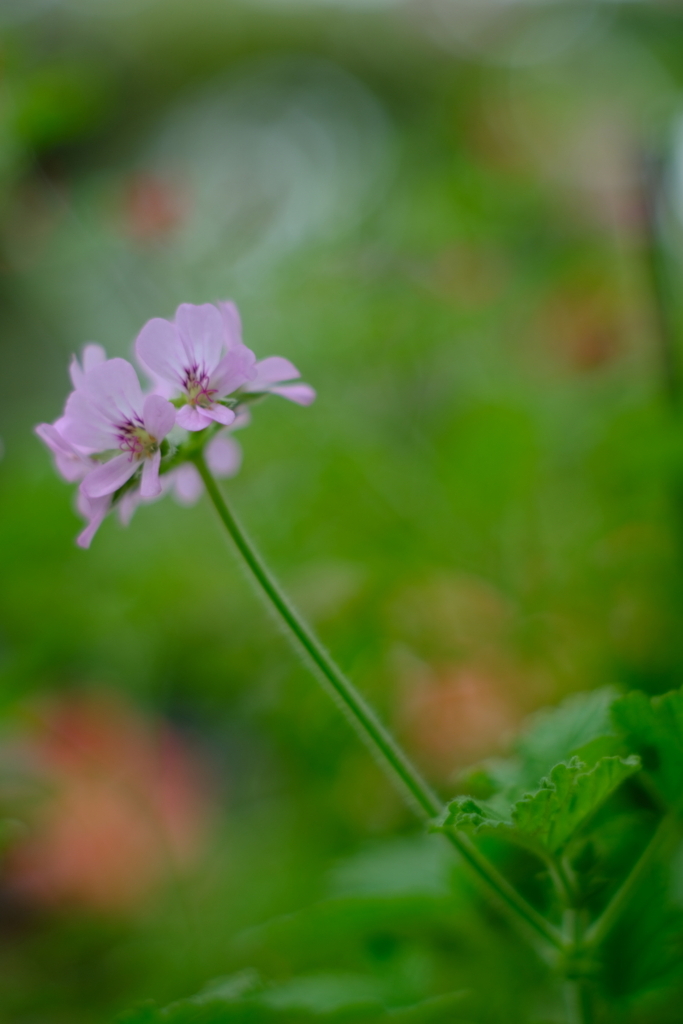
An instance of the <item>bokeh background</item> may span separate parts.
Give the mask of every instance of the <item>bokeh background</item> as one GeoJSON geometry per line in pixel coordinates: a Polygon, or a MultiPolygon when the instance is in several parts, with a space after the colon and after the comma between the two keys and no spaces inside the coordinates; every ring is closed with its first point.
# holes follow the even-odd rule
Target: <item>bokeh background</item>
{"type": "Polygon", "coordinates": [[[125,357],[146,318],[171,315],[178,303],[234,298],[242,311],[246,342],[258,354],[291,357],[320,396],[309,410],[272,398],[239,435],[244,467],[226,486],[237,509],[297,603],[444,797],[456,791],[463,766],[504,751],[525,716],[578,690],[635,686],[654,694],[680,685],[683,666],[683,436],[678,348],[683,244],[683,11],[677,3],[485,0],[0,0],[0,566],[0,799],[5,820],[0,885],[0,1019],[15,1024],[91,1024],[148,997],[165,1003],[198,990],[210,978],[249,968],[276,982],[342,968],[405,1003],[462,985],[473,988],[477,1021],[556,1020],[533,956],[516,947],[435,837],[422,838],[412,817],[273,623],[242,574],[207,502],[181,509],[169,499],[139,510],[128,529],[108,519],[87,553],[73,546],[79,527],[72,490],[58,479],[31,427],[59,415],[68,387],[67,360],[89,340],[125,357]]]}

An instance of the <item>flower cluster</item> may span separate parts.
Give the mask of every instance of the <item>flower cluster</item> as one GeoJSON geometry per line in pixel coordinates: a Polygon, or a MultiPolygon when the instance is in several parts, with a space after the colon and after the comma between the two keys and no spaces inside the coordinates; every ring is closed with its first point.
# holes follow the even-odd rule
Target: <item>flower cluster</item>
{"type": "Polygon", "coordinates": [[[189,457],[203,450],[208,466],[216,476],[231,476],[239,470],[242,452],[229,432],[249,422],[247,403],[267,393],[276,393],[300,405],[309,405],[316,397],[313,389],[299,380],[299,372],[290,361],[276,356],[259,361],[243,342],[239,314],[233,302],[223,302],[216,305],[180,305],[172,322],[156,317],[145,325],[135,341],[136,358],[153,383],[150,392],[143,393],[136,371],[129,361],[119,358],[108,359],[100,345],[85,345],[81,363],[74,357],[69,371],[74,389],[67,400],[63,415],[52,424],[40,424],[35,431],[53,453],[58,472],[69,482],[79,481],[78,510],[88,522],[76,543],[87,548],[107,513],[116,505],[122,522],[127,523],[140,502],[151,501],[170,490],[182,504],[192,504],[202,492],[201,477],[189,457]]]}

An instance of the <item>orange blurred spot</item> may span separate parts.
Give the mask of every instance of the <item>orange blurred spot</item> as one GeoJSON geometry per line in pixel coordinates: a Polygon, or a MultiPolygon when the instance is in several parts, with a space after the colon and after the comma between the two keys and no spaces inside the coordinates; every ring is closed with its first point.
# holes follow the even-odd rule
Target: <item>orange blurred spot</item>
{"type": "Polygon", "coordinates": [[[433,673],[427,669],[413,680],[406,692],[400,713],[404,733],[422,761],[438,776],[447,777],[457,768],[495,752],[515,729],[519,716],[514,704],[504,692],[502,682],[492,674],[473,666],[452,667],[433,673]]]}
{"type": "Polygon", "coordinates": [[[539,331],[557,356],[572,369],[579,372],[589,372],[603,367],[614,361],[623,351],[622,337],[623,328],[616,310],[614,299],[599,289],[569,288],[557,291],[542,309],[539,319],[539,331]]]}
{"type": "Polygon", "coordinates": [[[179,190],[166,181],[150,173],[137,172],[129,177],[124,194],[124,220],[126,232],[135,240],[144,242],[162,239],[182,223],[185,213],[185,204],[179,190]]]}

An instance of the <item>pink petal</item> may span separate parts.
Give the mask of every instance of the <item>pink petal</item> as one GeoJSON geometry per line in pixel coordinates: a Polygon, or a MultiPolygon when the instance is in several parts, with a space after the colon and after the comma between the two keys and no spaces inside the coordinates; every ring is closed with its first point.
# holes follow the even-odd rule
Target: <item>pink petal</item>
{"type": "Polygon", "coordinates": [[[231,301],[223,301],[218,303],[218,308],[222,316],[225,330],[226,345],[229,351],[237,347],[242,344],[242,328],[241,319],[236,304],[231,301]]]}
{"type": "Polygon", "coordinates": [[[236,417],[234,411],[220,404],[216,404],[210,407],[201,411],[212,420],[226,426],[231,425],[236,417]]]}
{"type": "Polygon", "coordinates": [[[212,420],[205,414],[204,410],[201,411],[194,406],[184,405],[178,411],[176,417],[177,424],[186,430],[191,431],[196,431],[204,429],[211,425],[212,420]]]}
{"type": "Polygon", "coordinates": [[[33,430],[36,434],[50,449],[55,454],[66,455],[68,456],[77,454],[75,449],[62,436],[53,424],[42,423],[36,426],[33,430]]]}
{"type": "Polygon", "coordinates": [[[120,358],[114,358],[94,367],[85,375],[81,386],[68,397],[65,411],[63,432],[65,437],[74,444],[100,451],[118,446],[118,427],[128,421],[135,421],[141,417],[143,398],[136,372],[130,363],[120,358]]]}
{"type": "Polygon", "coordinates": [[[83,381],[84,375],[95,366],[106,361],[106,354],[103,347],[94,343],[90,343],[84,346],[82,357],[82,368],[76,356],[73,356],[70,366],[70,376],[75,389],[79,388],[83,381]]]}
{"type": "Polygon", "coordinates": [[[209,442],[206,448],[206,461],[212,473],[218,477],[229,477],[234,475],[239,471],[242,460],[242,448],[232,437],[217,436],[209,442]]]}
{"type": "Polygon", "coordinates": [[[85,549],[89,547],[94,536],[106,515],[110,506],[110,499],[108,495],[101,498],[93,499],[88,499],[80,493],[78,504],[79,510],[89,521],[87,526],[79,535],[76,540],[77,545],[85,549]]]}
{"type": "Polygon", "coordinates": [[[233,431],[239,429],[249,426],[252,418],[250,409],[246,406],[241,406],[236,409],[236,418],[231,426],[233,431]]]}
{"type": "Polygon", "coordinates": [[[246,390],[251,391],[259,391],[268,390],[270,385],[286,381],[290,381],[300,377],[300,372],[291,362],[283,357],[273,356],[260,361],[256,363],[256,375],[251,381],[246,390]]]}
{"type": "Polygon", "coordinates": [[[116,506],[120,523],[124,526],[128,526],[141,500],[140,492],[137,490],[131,490],[122,496],[116,506]]]}
{"type": "Polygon", "coordinates": [[[81,485],[82,493],[89,499],[97,498],[114,493],[120,487],[132,476],[137,467],[137,462],[131,458],[129,454],[124,453],[99,466],[87,475],[81,485]]]}
{"type": "Polygon", "coordinates": [[[161,494],[162,489],[159,477],[159,470],[161,454],[158,449],[152,456],[144,460],[140,488],[140,494],[141,498],[146,499],[157,497],[161,494]]]}
{"type": "Polygon", "coordinates": [[[83,458],[79,459],[73,456],[66,456],[55,454],[55,464],[58,472],[64,480],[70,483],[76,482],[82,480],[92,467],[92,463],[83,458]]]}
{"type": "Polygon", "coordinates": [[[256,361],[254,353],[244,345],[239,345],[228,353],[219,363],[211,377],[210,386],[215,389],[218,397],[224,397],[230,394],[254,378],[256,361]]]}
{"type": "MultiPolygon", "coordinates": [[[[76,449],[63,438],[56,424],[40,424],[35,429],[35,433],[50,449],[54,455],[56,467],[61,476],[68,482],[74,482],[82,479],[92,467],[91,461],[81,452],[76,449]]],[[[61,423],[58,419],[57,424],[61,423]]]]}
{"type": "Polygon", "coordinates": [[[105,350],[101,345],[93,343],[89,343],[84,346],[82,359],[84,372],[88,373],[91,369],[100,364],[106,362],[106,354],[105,350]]]}
{"type": "Polygon", "coordinates": [[[145,397],[143,408],[143,419],[146,429],[157,441],[161,441],[170,431],[175,424],[176,416],[176,408],[164,398],[158,395],[153,394],[145,397]]]}
{"type": "Polygon", "coordinates": [[[145,369],[153,375],[171,383],[176,389],[182,387],[188,367],[188,356],[178,330],[175,325],[161,318],[154,318],[147,322],[140,332],[135,343],[135,351],[138,359],[145,369]]]}
{"type": "Polygon", "coordinates": [[[271,393],[276,394],[300,405],[305,406],[312,404],[316,397],[316,391],[310,386],[304,383],[295,383],[293,384],[274,386],[270,388],[271,393]]]}
{"type": "Polygon", "coordinates": [[[196,468],[191,463],[184,463],[171,473],[175,499],[180,504],[187,507],[195,504],[203,492],[203,483],[196,468]]]}
{"type": "Polygon", "coordinates": [[[211,375],[220,361],[225,349],[225,330],[222,315],[213,304],[193,305],[188,303],[179,305],[175,317],[175,324],[180,334],[186,351],[192,358],[192,363],[198,367],[200,372],[211,375]]]}
{"type": "Polygon", "coordinates": [[[117,448],[119,443],[119,436],[118,432],[108,419],[101,415],[81,388],[71,393],[67,401],[64,419],[63,434],[67,441],[76,445],[87,448],[92,451],[104,451],[111,448],[117,448]]]}

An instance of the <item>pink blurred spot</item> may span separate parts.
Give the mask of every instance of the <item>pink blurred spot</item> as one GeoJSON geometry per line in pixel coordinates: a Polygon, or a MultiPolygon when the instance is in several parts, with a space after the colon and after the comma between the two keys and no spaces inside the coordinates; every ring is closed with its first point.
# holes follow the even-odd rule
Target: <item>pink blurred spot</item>
{"type": "Polygon", "coordinates": [[[64,698],[44,709],[37,731],[25,741],[25,749],[47,791],[44,798],[29,816],[29,836],[12,849],[6,867],[7,883],[15,893],[37,904],[77,904],[102,911],[124,911],[138,904],[159,882],[193,865],[201,853],[207,833],[209,800],[199,766],[181,739],[165,725],[148,721],[116,698],[64,698]]]}

